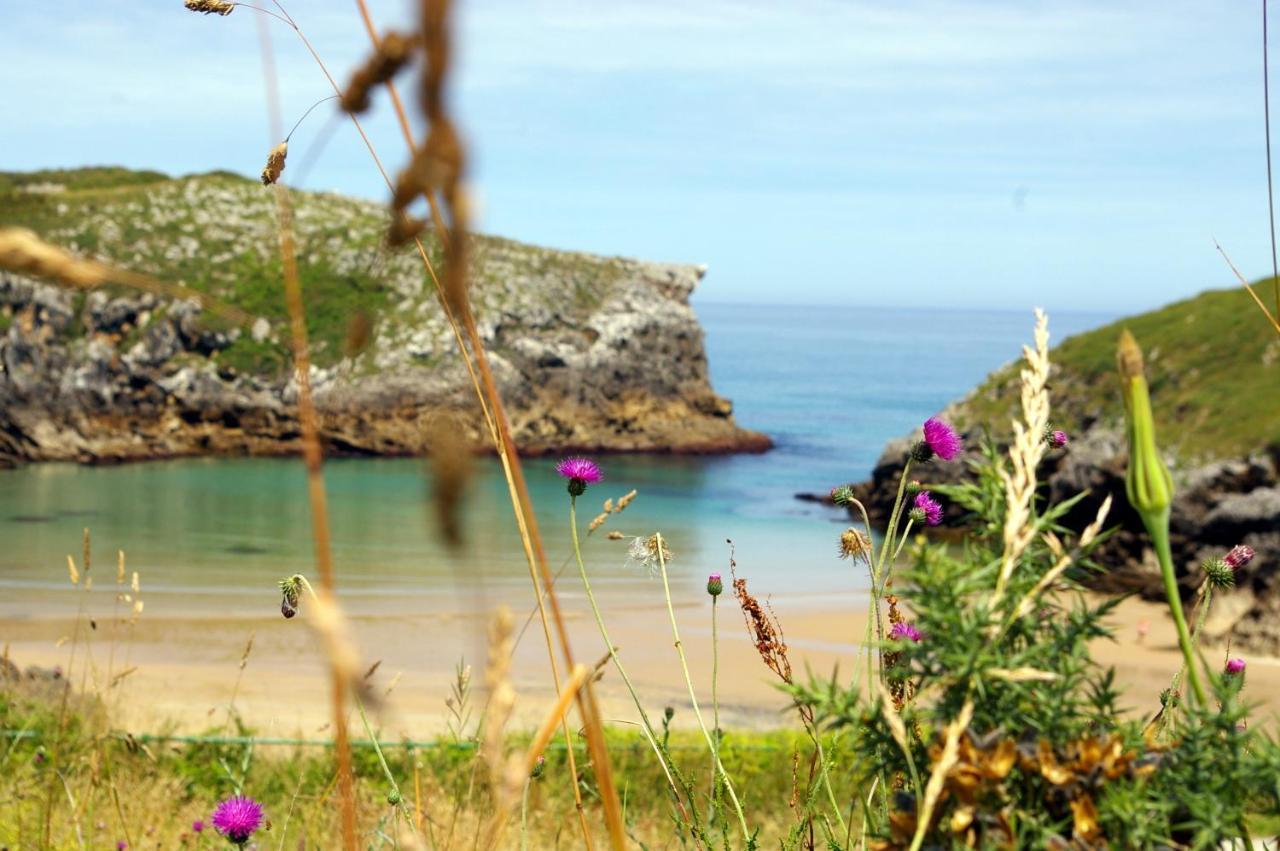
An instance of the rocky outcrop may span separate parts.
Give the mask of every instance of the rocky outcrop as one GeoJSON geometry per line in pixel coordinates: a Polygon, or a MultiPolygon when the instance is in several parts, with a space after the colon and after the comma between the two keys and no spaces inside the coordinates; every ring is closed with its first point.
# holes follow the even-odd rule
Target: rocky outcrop
{"type": "MultiPolygon", "coordinates": [[[[1200,565],[1206,558],[1220,557],[1235,544],[1249,544],[1257,553],[1255,559],[1237,573],[1237,589],[1217,596],[1205,634],[1211,639],[1230,639],[1234,647],[1280,655],[1280,444],[1246,458],[1174,467],[1175,497],[1171,514],[1171,545],[1183,595],[1190,599],[1203,577],[1200,565]]],[[[1154,600],[1165,599],[1158,566],[1141,522],[1125,496],[1126,443],[1117,427],[1096,426],[1074,436],[1068,447],[1048,452],[1039,472],[1043,498],[1055,503],[1086,492],[1065,519],[1065,525],[1078,531],[1091,521],[1108,494],[1113,501],[1109,522],[1115,533],[1097,550],[1094,558],[1103,571],[1080,577],[1102,589],[1137,593],[1154,600]]],[[[866,504],[874,522],[884,522],[890,510],[911,438],[904,437],[889,443],[868,480],[855,486],[856,496],[866,504]]],[[[970,434],[965,456],[947,464],[936,462],[912,467],[912,476],[928,484],[956,483],[969,474],[970,462],[978,461],[978,434],[970,434]]],[[[962,527],[966,519],[952,512],[947,523],[962,527]]]]}
{"type": "MultiPolygon", "coordinates": [[[[218,175],[163,182],[78,207],[59,195],[36,211],[54,220],[41,231],[50,239],[82,250],[88,233],[99,257],[177,278],[262,315],[245,327],[230,327],[201,310],[198,303],[120,291],[79,293],[0,272],[0,462],[55,460],[102,462],[202,454],[277,454],[297,451],[299,431],[295,415],[296,383],[287,369],[287,332],[275,282],[255,291],[245,283],[275,261],[270,199],[249,181],[218,175]]],[[[472,292],[481,333],[520,448],[533,453],[576,450],[718,453],[767,450],[769,438],[736,426],[729,401],[716,395],[709,381],[703,334],[688,300],[705,269],[551,251],[495,238],[474,239],[472,292]]],[[[298,193],[297,222],[305,288],[316,282],[309,296],[316,364],[311,375],[325,441],[334,453],[407,454],[420,453],[433,420],[446,415],[482,447],[488,443],[472,384],[419,258],[386,252],[381,245],[383,210],[363,201],[298,193]],[[369,310],[373,338],[360,354],[343,353],[340,334],[348,319],[369,310]]]]}

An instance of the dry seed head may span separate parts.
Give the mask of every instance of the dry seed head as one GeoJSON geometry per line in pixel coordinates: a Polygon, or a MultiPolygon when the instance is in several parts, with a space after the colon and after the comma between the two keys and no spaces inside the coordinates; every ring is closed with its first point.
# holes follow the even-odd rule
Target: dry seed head
{"type": "Polygon", "coordinates": [[[67,562],[70,580],[73,585],[79,585],[79,573],[77,569],[72,556],[68,554],[67,558],[67,562]]]}
{"type": "Polygon", "coordinates": [[[388,82],[410,62],[421,41],[415,36],[389,32],[382,39],[374,53],[355,71],[347,88],[341,95],[340,102],[342,109],[350,113],[359,113],[369,109],[371,89],[388,82]]]}
{"type": "Polygon", "coordinates": [[[216,14],[220,16],[225,16],[230,14],[233,10],[236,4],[231,2],[224,2],[224,0],[185,0],[184,5],[189,11],[207,14],[216,14]]]}
{"type": "Polygon", "coordinates": [[[867,557],[870,551],[871,541],[865,533],[849,527],[840,537],[839,554],[842,559],[858,557],[867,557]]]}
{"type": "Polygon", "coordinates": [[[606,537],[610,540],[622,540],[626,537],[622,532],[615,530],[608,532],[606,537]]]}
{"type": "Polygon", "coordinates": [[[263,185],[272,185],[277,183],[285,166],[288,148],[288,142],[282,142],[270,151],[267,161],[261,175],[263,185]]]}
{"type": "Polygon", "coordinates": [[[135,595],[140,593],[140,577],[138,572],[134,571],[132,574],[131,589],[135,595]]]}
{"type": "Polygon", "coordinates": [[[0,269],[47,278],[63,284],[79,287],[92,287],[103,283],[107,280],[106,268],[95,262],[79,258],[59,247],[44,242],[33,232],[24,228],[7,227],[0,229],[0,269]]]}
{"type": "Polygon", "coordinates": [[[615,513],[619,513],[626,509],[635,498],[637,495],[637,490],[633,489],[619,499],[615,508],[615,513]]]}
{"type": "Polygon", "coordinates": [[[588,534],[592,533],[605,523],[609,516],[607,511],[598,515],[589,523],[588,534]]]}
{"type": "Polygon", "coordinates": [[[606,514],[613,512],[613,499],[609,498],[604,501],[602,508],[602,512],[606,514]]]}
{"type": "Polygon", "coordinates": [[[118,555],[116,581],[117,586],[123,585],[125,581],[125,554],[123,550],[118,550],[118,555]]]}

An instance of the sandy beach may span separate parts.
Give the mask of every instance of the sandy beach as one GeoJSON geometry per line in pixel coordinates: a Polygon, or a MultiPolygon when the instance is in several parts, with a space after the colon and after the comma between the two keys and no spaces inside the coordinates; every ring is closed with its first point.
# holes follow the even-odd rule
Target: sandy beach
{"type": "MultiPolygon", "coordinates": [[[[325,738],[329,728],[328,686],[323,654],[302,613],[301,618],[192,616],[176,618],[143,614],[134,626],[116,624],[114,648],[112,619],[98,615],[93,630],[83,621],[74,667],[70,669],[74,615],[0,620],[0,639],[19,666],[63,667],[107,697],[114,724],[132,732],[199,732],[223,726],[230,702],[249,726],[266,736],[325,738]]],[[[363,664],[381,663],[372,680],[376,693],[387,694],[378,723],[386,736],[427,739],[446,731],[446,702],[458,663],[473,666],[473,710],[478,714],[482,700],[485,617],[445,611],[426,614],[401,611],[393,614],[356,614],[351,619],[363,664]]],[[[673,706],[677,727],[695,724],[659,588],[652,595],[610,596],[604,606],[611,637],[651,712],[673,706]]],[[[832,594],[778,593],[771,602],[783,624],[797,677],[854,673],[865,623],[865,599],[855,591],[832,594]]],[[[1127,706],[1137,715],[1151,714],[1180,661],[1173,627],[1164,607],[1130,599],[1116,611],[1117,640],[1097,643],[1096,658],[1116,668],[1127,706]],[[1138,624],[1148,622],[1150,632],[1140,641],[1138,624]]],[[[733,598],[727,594],[718,601],[721,720],[725,727],[762,729],[793,724],[785,699],[755,653],[733,598]]],[[[518,700],[513,726],[531,728],[541,720],[553,696],[542,629],[535,618],[517,645],[512,668],[518,700]]],[[[676,610],[700,704],[706,707],[710,697],[711,607],[706,598],[676,610]]],[[[1254,718],[1274,720],[1280,705],[1280,659],[1250,657],[1246,697],[1261,704],[1254,718]]],[[[577,660],[591,664],[606,652],[583,598],[566,593],[564,604],[577,660]]],[[[636,713],[617,673],[607,666],[597,687],[608,717],[617,724],[632,722],[636,713]]],[[[514,612],[518,629],[529,613],[528,602],[514,612]]]]}

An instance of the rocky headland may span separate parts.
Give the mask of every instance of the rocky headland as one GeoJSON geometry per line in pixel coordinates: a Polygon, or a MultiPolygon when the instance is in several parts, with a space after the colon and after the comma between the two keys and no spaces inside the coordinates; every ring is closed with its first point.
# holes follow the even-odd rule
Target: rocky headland
{"type": "MultiPolygon", "coordinates": [[[[1159,437],[1176,481],[1171,521],[1172,548],[1184,597],[1191,598],[1203,577],[1200,564],[1239,543],[1251,546],[1258,556],[1237,574],[1237,588],[1216,598],[1205,635],[1238,648],[1280,656],[1280,342],[1238,291],[1214,291],[1068,339],[1055,349],[1051,388],[1055,424],[1071,433],[1069,446],[1049,451],[1039,472],[1043,496],[1054,503],[1086,492],[1065,520],[1067,526],[1079,530],[1092,520],[1107,495],[1114,500],[1109,523],[1116,531],[1094,555],[1102,570],[1079,577],[1106,590],[1131,591],[1159,601],[1164,594],[1157,563],[1139,518],[1126,499],[1124,478],[1128,453],[1122,424],[1123,410],[1113,364],[1116,340],[1122,327],[1130,328],[1147,349],[1148,371],[1159,437]]],[[[966,433],[966,453],[955,462],[912,466],[912,476],[927,484],[955,483],[970,474],[970,462],[978,461],[984,441],[1007,446],[1017,398],[1018,367],[1005,367],[941,414],[966,433]]],[[[912,435],[888,443],[869,480],[854,487],[876,522],[887,520],[912,435]]],[[[962,527],[966,518],[952,513],[947,522],[962,527]]]]}
{"type": "MultiPolygon", "coordinates": [[[[241,328],[203,310],[198,302],[114,289],[79,292],[0,271],[0,465],[53,459],[93,463],[205,454],[275,455],[297,451],[299,436],[271,192],[255,182],[223,172],[182,178],[117,169],[0,175],[0,224],[28,226],[53,243],[217,297],[256,318],[241,328]]],[[[510,416],[514,439],[523,452],[596,451],[716,453],[766,450],[769,439],[735,424],[730,403],[711,388],[701,330],[689,300],[705,269],[551,250],[478,235],[472,243],[472,296],[481,334],[510,416]]],[[[311,376],[328,451],[345,454],[416,455],[440,416],[464,430],[477,448],[487,444],[472,385],[420,257],[384,248],[385,210],[377,204],[326,193],[294,192],[295,222],[314,364],[311,376]]]]}

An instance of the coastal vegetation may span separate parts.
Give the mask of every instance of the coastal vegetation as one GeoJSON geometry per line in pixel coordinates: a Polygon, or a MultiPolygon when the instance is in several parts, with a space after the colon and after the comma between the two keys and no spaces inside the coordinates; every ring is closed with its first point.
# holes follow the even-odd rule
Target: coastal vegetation
{"type": "MultiPolygon", "coordinates": [[[[1275,337],[1246,307],[1216,294],[1064,345],[1061,383],[1054,378],[1047,316],[1039,311],[1023,359],[970,408],[1000,435],[971,457],[950,413],[925,420],[897,447],[884,522],[875,524],[858,488],[840,484],[830,494],[855,520],[831,541],[844,561],[867,577],[865,632],[846,670],[800,671],[779,617],[733,560],[692,592],[669,582],[672,553],[661,528],[629,536],[610,525],[635,496],[610,497],[590,520],[577,511],[604,478],[607,462],[575,453],[555,468],[565,491],[556,504],[532,502],[504,391],[529,392],[529,374],[499,375],[515,346],[495,332],[509,296],[545,301],[548,326],[601,307],[617,289],[676,292],[663,303],[687,306],[688,275],[622,261],[564,259],[470,235],[465,151],[444,97],[454,42],[450,2],[425,0],[417,30],[379,34],[366,14],[371,54],[336,95],[353,122],[384,87],[403,116],[394,78],[418,61],[417,107],[429,131],[419,140],[404,120],[405,152],[388,211],[288,190],[285,142],[268,154],[261,187],[221,174],[179,180],[109,169],[4,177],[0,264],[23,309],[9,318],[5,353],[30,367],[50,352],[91,353],[110,380],[161,388],[194,412],[244,376],[275,382],[269,405],[305,464],[314,567],[262,588],[289,626],[324,654],[327,723],[318,741],[268,736],[244,723],[235,705],[254,639],[250,636],[224,705],[201,735],[132,732],[117,724],[133,667],[129,640],[146,611],[142,581],[117,552],[110,616],[88,606],[94,581],[112,588],[88,530],[66,569],[77,607],[62,668],[38,669],[0,655],[0,842],[15,848],[590,848],[817,849],[1241,847],[1280,831],[1280,749],[1273,722],[1256,714],[1248,686],[1252,661],[1207,640],[1211,609],[1259,557],[1247,541],[1203,542],[1207,556],[1192,568],[1174,557],[1172,517],[1180,484],[1167,468],[1166,446],[1194,456],[1265,449],[1273,419],[1218,424],[1217,419],[1276,411],[1273,398],[1241,402],[1273,373],[1275,337]],[[432,742],[398,741],[379,732],[399,696],[355,641],[334,554],[323,462],[343,429],[325,418],[326,369],[345,364],[381,376],[430,322],[474,411],[471,432],[439,419],[411,421],[414,440],[389,449],[427,452],[437,534],[457,547],[459,508],[478,442],[496,456],[532,589],[531,629],[545,644],[550,684],[529,730],[513,725],[515,618],[504,608],[491,615],[482,679],[460,665],[446,701],[450,733],[432,742]],[[1039,473],[1049,453],[1067,454],[1118,396],[1124,505],[1152,558],[1179,652],[1158,693],[1122,693],[1112,670],[1094,658],[1121,598],[1088,594],[1119,496],[1045,492],[1039,473]],[[684,683],[688,703],[657,708],[627,674],[629,649],[615,644],[591,586],[598,565],[582,554],[585,535],[628,540],[630,562],[651,572],[661,614],[646,631],[684,683]],[[730,628],[743,635],[789,704],[789,728],[768,734],[721,726],[719,643],[730,628]],[[574,574],[553,567],[572,564],[606,652],[597,660],[577,656],[566,623],[574,574]],[[597,685],[605,675],[623,680],[636,714],[618,725],[602,711],[597,685]],[[106,282],[168,293],[163,303],[95,299],[106,282]],[[511,257],[528,259],[557,286],[534,294],[522,292],[511,257]],[[121,353],[152,370],[150,350],[173,337],[160,361],[167,372],[113,372],[121,353]],[[1229,336],[1241,360],[1215,363],[1216,342],[1192,343],[1215,318],[1212,336],[1229,336]],[[711,677],[696,677],[688,659],[694,641],[708,645],[711,677]],[[555,552],[542,533],[551,523],[568,525],[570,552],[555,552]],[[967,521],[960,543],[930,536],[954,514],[967,521]],[[317,222],[311,211],[340,207],[353,223],[317,222]],[[173,299],[162,278],[203,298],[173,299]],[[1069,406],[1058,416],[1050,402],[1060,385],[1069,406]],[[401,273],[381,280],[369,272],[396,263],[401,273]],[[370,322],[391,328],[370,344],[370,322]],[[1083,526],[1066,520],[1087,505],[1083,526]],[[706,613],[706,635],[689,624],[706,613]]],[[[667,417],[720,420],[719,449],[748,445],[707,385],[699,345],[670,346],[659,325],[621,323],[612,337],[676,367],[667,417]]],[[[210,16],[261,13],[305,36],[280,2],[267,9],[219,0],[185,0],[186,9],[210,16]]],[[[244,430],[247,406],[222,405],[202,448],[246,451],[212,439],[244,430]]],[[[575,447],[574,410],[560,397],[542,401],[567,422],[543,444],[575,447]]],[[[12,401],[29,405],[53,387],[34,366],[12,401]]],[[[546,342],[534,355],[591,362],[591,347],[546,342]]],[[[386,411],[346,423],[346,445],[386,411]]],[[[132,413],[142,423],[171,403],[149,399],[132,413]]],[[[18,419],[9,440],[38,459],[18,419]]],[[[81,433],[83,460],[101,460],[81,433]]]]}

